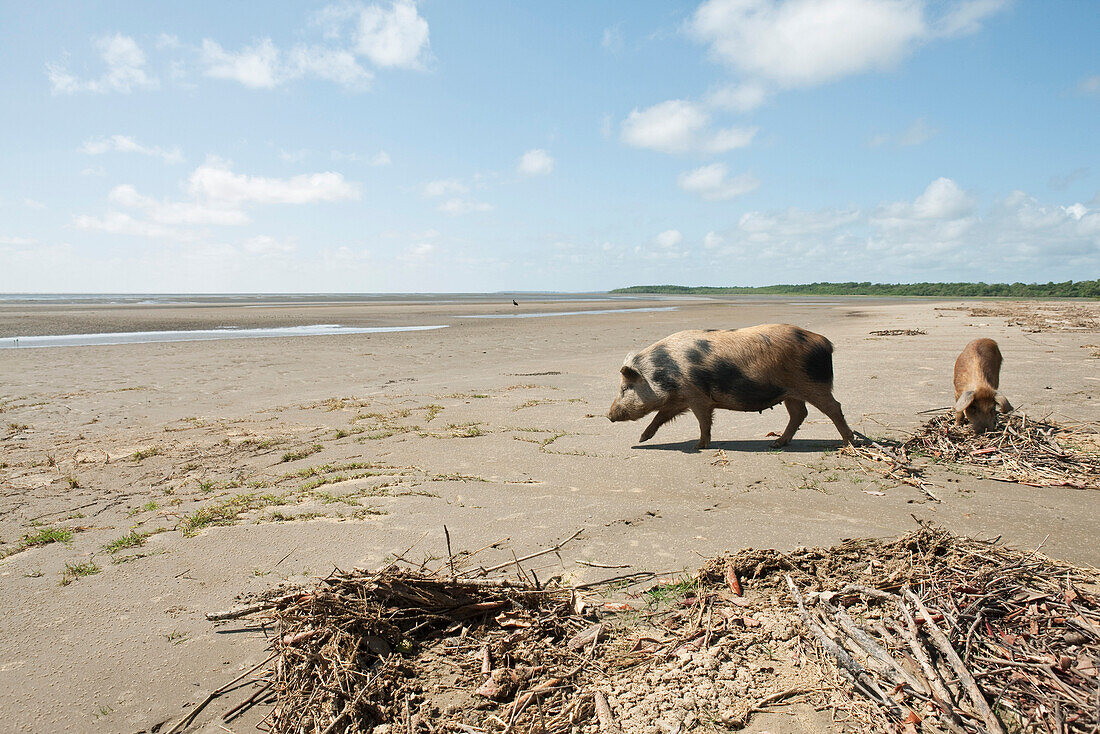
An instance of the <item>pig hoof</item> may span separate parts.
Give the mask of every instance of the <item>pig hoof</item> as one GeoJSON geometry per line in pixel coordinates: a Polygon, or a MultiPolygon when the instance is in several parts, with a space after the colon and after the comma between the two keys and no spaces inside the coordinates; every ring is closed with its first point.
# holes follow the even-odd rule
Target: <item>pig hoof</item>
{"type": "Polygon", "coordinates": [[[643,432],[639,439],[639,443],[643,443],[647,441],[652,438],[653,434],[647,432],[643,432]]]}
{"type": "Polygon", "coordinates": [[[709,441],[702,441],[702,440],[697,443],[695,448],[698,450],[703,450],[707,449],[709,445],[709,441]]]}
{"type": "Polygon", "coordinates": [[[773,449],[778,449],[783,447],[789,444],[790,440],[784,440],[780,438],[772,442],[769,446],[773,449]]]}

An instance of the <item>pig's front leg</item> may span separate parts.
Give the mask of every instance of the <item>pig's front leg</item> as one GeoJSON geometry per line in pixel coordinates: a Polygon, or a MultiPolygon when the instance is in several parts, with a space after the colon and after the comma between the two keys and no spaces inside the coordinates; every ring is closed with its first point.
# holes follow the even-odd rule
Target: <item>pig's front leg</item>
{"type": "Polygon", "coordinates": [[[708,406],[706,407],[693,407],[692,410],[698,420],[700,429],[700,438],[696,448],[700,450],[708,448],[711,437],[711,431],[713,415],[713,407],[708,406]]]}
{"type": "Polygon", "coordinates": [[[665,408],[658,411],[654,418],[640,436],[640,442],[645,442],[654,436],[656,432],[661,426],[677,417],[683,411],[674,409],[665,408]]]}

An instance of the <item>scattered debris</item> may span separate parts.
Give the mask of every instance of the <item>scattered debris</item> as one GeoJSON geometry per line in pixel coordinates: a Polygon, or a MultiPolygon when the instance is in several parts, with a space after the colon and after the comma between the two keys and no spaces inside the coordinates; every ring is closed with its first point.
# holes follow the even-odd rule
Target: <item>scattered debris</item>
{"type": "Polygon", "coordinates": [[[1093,332],[1100,331],[1100,308],[1097,304],[1084,302],[1060,302],[1054,301],[1032,302],[997,302],[978,306],[968,305],[949,307],[935,307],[937,311],[966,311],[969,317],[998,317],[1007,319],[1007,325],[1021,327],[1025,332],[1034,333],[1056,331],[1072,331],[1093,332]]]}
{"type": "Polygon", "coordinates": [[[868,332],[872,335],[877,336],[904,336],[927,335],[926,331],[918,329],[890,329],[888,330],[879,330],[868,332]]]}

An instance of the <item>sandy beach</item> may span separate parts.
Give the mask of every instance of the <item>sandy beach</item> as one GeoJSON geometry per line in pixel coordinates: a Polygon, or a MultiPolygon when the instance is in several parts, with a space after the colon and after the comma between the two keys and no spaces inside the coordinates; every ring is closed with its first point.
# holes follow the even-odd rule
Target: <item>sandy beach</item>
{"type": "MultiPolygon", "coordinates": [[[[233,606],[238,596],[352,567],[375,568],[398,551],[416,558],[445,555],[444,523],[456,547],[473,548],[508,539],[487,557],[507,560],[584,531],[562,551],[532,565],[541,580],[592,581],[618,573],[575,563],[580,560],[658,572],[689,571],[725,549],[830,545],[844,538],[899,535],[915,528],[912,515],[960,533],[994,538],[1080,565],[1100,565],[1100,515],[1094,491],[990,481],[946,468],[929,472],[940,503],[835,454],[841,443],[831,423],[815,410],[786,450],[771,451],[769,434],[787,423],[783,408],[756,414],[719,412],[710,449],[696,452],[697,423],[688,415],[665,427],[647,444],[636,442],[644,424],[607,422],[623,356],[675,331],[787,322],[824,334],[835,343],[835,393],[852,428],[870,437],[900,437],[952,402],[951,367],[961,347],[978,335],[997,339],[1005,356],[1000,388],[1020,411],[1069,425],[1100,419],[1100,305],[971,302],[856,298],[524,301],[516,308],[508,301],[484,299],[179,304],[11,303],[0,306],[0,337],[329,324],[362,327],[447,326],[430,331],[0,350],[0,656],[0,717],[9,731],[138,732],[180,719],[187,707],[266,656],[263,635],[213,626],[204,613],[233,606]],[[611,310],[621,311],[533,318],[470,318],[611,310]],[[874,336],[872,330],[924,330],[922,335],[874,336]]],[[[193,730],[217,731],[218,707],[200,715],[193,730]]],[[[258,717],[238,721],[233,731],[250,731],[258,717]]]]}

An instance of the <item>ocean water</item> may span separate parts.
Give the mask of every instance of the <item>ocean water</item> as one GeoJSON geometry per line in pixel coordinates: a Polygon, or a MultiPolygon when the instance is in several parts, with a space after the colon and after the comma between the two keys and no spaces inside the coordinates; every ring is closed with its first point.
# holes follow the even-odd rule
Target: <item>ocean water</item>
{"type": "Polygon", "coordinates": [[[207,341],[212,340],[288,337],[420,331],[448,328],[447,325],[408,326],[394,327],[351,327],[336,325],[321,324],[303,326],[260,328],[237,328],[231,327],[201,330],[123,332],[83,334],[10,337],[0,338],[0,349],[10,349],[110,345],[167,342],[207,341]]]}

